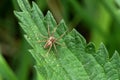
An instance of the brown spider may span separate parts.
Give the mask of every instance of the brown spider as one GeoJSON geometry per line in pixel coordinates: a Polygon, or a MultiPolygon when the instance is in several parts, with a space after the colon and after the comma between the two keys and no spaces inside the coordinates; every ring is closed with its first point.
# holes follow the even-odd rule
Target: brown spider
{"type": "Polygon", "coordinates": [[[48,37],[44,36],[41,34],[40,35],[47,40],[42,41],[40,40],[37,42],[46,42],[44,46],[45,49],[49,47],[47,54],[47,56],[50,51],[52,47],[53,45],[55,50],[57,53],[56,45],[54,44],[62,45],[57,41],[59,40],[64,36],[67,31],[64,32],[59,38],[55,38],[54,33],[56,32],[57,26],[52,33],[53,34],[50,34],[49,25],[48,28],[48,37]]]}

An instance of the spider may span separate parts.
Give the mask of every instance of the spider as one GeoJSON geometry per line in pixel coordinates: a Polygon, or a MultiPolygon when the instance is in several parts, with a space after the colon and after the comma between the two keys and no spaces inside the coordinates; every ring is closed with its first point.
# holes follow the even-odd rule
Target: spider
{"type": "Polygon", "coordinates": [[[58,41],[65,35],[67,31],[65,31],[62,35],[61,34],[59,38],[56,38],[54,35],[54,34],[56,31],[57,27],[55,28],[54,29],[51,35],[50,32],[49,26],[48,24],[48,29],[47,34],[48,32],[48,37],[41,34],[40,33],[41,37],[42,37],[46,39],[47,40],[42,41],[40,40],[37,42],[46,42],[44,46],[45,50],[47,48],[49,48],[47,54],[47,56],[50,51],[52,47],[53,45],[55,50],[57,53],[56,44],[61,45],[58,41]]]}

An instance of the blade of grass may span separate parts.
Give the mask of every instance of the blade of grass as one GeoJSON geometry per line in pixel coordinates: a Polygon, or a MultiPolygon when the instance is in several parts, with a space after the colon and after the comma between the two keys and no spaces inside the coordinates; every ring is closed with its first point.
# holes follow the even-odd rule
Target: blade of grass
{"type": "Polygon", "coordinates": [[[7,63],[1,54],[0,55],[0,76],[1,74],[3,79],[12,80],[18,80],[16,76],[7,63]]]}

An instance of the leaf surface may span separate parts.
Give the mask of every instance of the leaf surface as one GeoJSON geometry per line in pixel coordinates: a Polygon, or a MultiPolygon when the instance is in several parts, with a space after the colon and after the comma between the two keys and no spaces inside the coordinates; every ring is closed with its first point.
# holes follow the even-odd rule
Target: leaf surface
{"type": "Polygon", "coordinates": [[[48,38],[48,26],[51,34],[56,28],[58,29],[54,32],[54,36],[57,38],[59,38],[64,32],[68,30],[67,26],[65,24],[64,20],[60,20],[62,21],[58,24],[57,23],[49,10],[45,17],[42,12],[34,2],[32,2],[32,8],[30,5],[27,0],[18,0],[19,5],[21,9],[21,11],[20,12],[16,11],[14,12],[18,19],[19,19],[19,23],[25,33],[25,35],[24,35],[27,41],[28,41],[32,48],[30,49],[29,50],[33,56],[36,61],[36,63],[35,67],[37,71],[37,72],[42,80],[119,80],[119,76],[120,74],[119,72],[120,68],[118,63],[117,65],[117,60],[120,61],[119,58],[118,53],[115,53],[111,59],[109,59],[109,55],[104,45],[102,44],[101,44],[99,49],[96,52],[95,45],[92,43],[87,44],[85,39],[74,29],[70,32],[66,33],[64,37],[62,37],[59,41],[60,44],[64,44],[62,45],[64,46],[56,45],[57,53],[54,48],[53,46],[52,48],[47,56],[46,55],[47,51],[48,53],[48,49],[44,49],[45,42],[38,43],[39,40],[47,40],[42,36],[47,36],[48,38]]]}

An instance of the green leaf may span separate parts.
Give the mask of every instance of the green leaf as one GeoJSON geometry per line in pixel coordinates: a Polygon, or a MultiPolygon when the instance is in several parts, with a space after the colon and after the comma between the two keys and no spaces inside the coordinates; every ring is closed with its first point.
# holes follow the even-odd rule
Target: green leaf
{"type": "Polygon", "coordinates": [[[105,65],[105,62],[106,64],[109,60],[109,56],[108,52],[103,43],[101,43],[100,47],[97,51],[97,54],[94,54],[94,55],[96,59],[100,65],[105,65]]]}
{"type": "MultiPolygon", "coordinates": [[[[17,80],[17,79],[11,68],[10,68],[5,60],[1,54],[0,52],[0,78],[1,78],[4,80],[17,80]]],[[[2,79],[0,79],[0,80],[1,80],[2,79]]]]}
{"type": "Polygon", "coordinates": [[[111,14],[113,19],[115,19],[115,20],[119,25],[120,23],[120,19],[119,16],[120,18],[119,12],[117,8],[114,3],[116,2],[118,5],[119,7],[119,3],[120,1],[116,0],[106,1],[108,0],[99,0],[106,9],[106,11],[107,9],[110,14],[111,14]]]}
{"type": "Polygon", "coordinates": [[[117,75],[116,73],[117,76],[117,78],[118,76],[120,80],[120,57],[118,52],[116,51],[112,57],[110,62],[111,62],[114,68],[117,72],[116,71],[117,75]]]}
{"type": "Polygon", "coordinates": [[[116,4],[120,7],[120,0],[115,0],[116,4]]]}
{"type": "Polygon", "coordinates": [[[14,12],[19,21],[20,26],[21,26],[25,33],[25,35],[24,35],[26,39],[31,46],[33,48],[29,49],[29,50],[32,55],[36,61],[36,65],[35,66],[37,73],[37,79],[40,80],[110,80],[119,80],[119,76],[120,74],[119,72],[120,68],[118,63],[117,65],[117,60],[120,61],[120,56],[119,58],[118,53],[115,53],[111,59],[109,58],[109,54],[107,51],[107,50],[103,44],[101,44],[99,49],[96,51],[94,43],[91,43],[87,44],[85,39],[74,29],[70,32],[66,33],[65,36],[60,39],[59,42],[62,46],[58,45],[56,45],[57,53],[56,50],[55,51],[54,47],[52,47],[48,55],[46,54],[48,51],[48,49],[44,49],[45,42],[38,43],[39,40],[44,40],[44,38],[40,35],[48,36],[48,27],[49,25],[50,33],[56,28],[57,28],[56,32],[54,33],[54,37],[57,38],[61,37],[59,36],[61,35],[68,30],[68,29],[63,20],[58,24],[56,22],[50,11],[47,12],[46,16],[43,15],[41,11],[38,7],[33,1],[32,4],[32,8],[29,4],[27,0],[18,0],[21,10],[20,12],[16,11],[14,12]]]}

